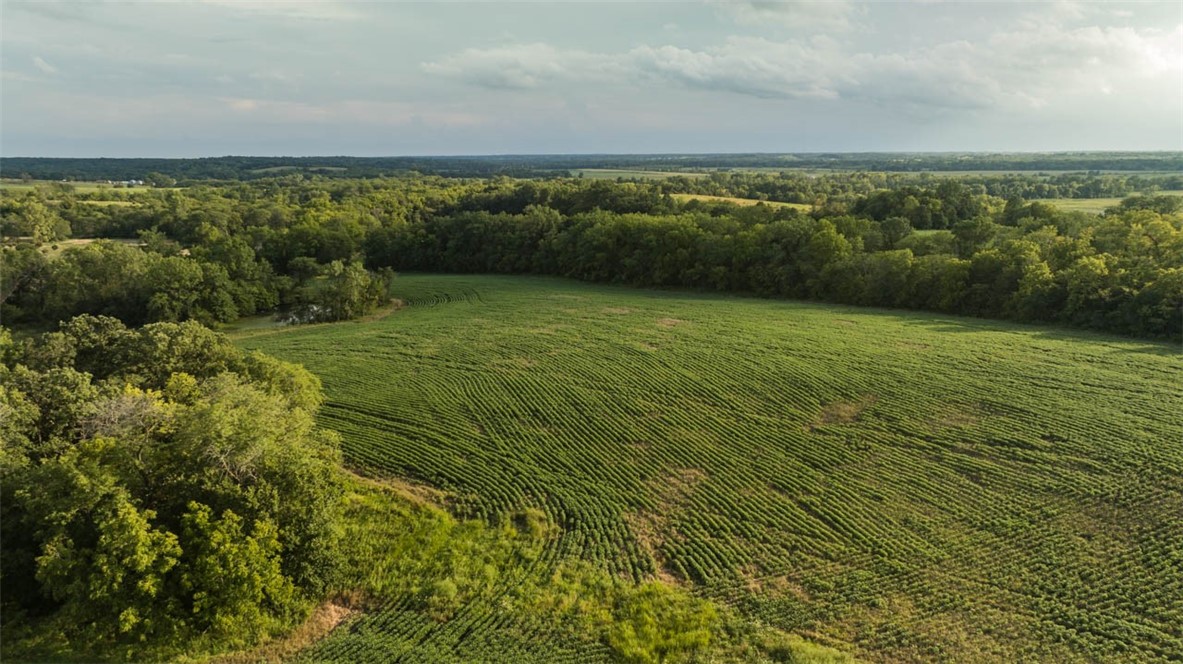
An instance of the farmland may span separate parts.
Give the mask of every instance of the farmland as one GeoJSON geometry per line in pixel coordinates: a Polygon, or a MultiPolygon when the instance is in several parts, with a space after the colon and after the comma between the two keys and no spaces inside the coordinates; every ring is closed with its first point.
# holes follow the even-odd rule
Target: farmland
{"type": "MultiPolygon", "coordinates": [[[[1039,199],[1038,202],[1054,205],[1066,211],[1074,211],[1100,214],[1109,208],[1119,206],[1124,199],[1117,197],[1109,198],[1077,199],[1039,199]]],[[[1183,191],[1161,191],[1159,195],[1178,195],[1183,196],[1183,191]]]]}
{"type": "Polygon", "coordinates": [[[119,192],[120,193],[131,193],[147,191],[147,187],[118,187],[106,181],[89,182],[85,181],[75,182],[66,182],[35,180],[26,181],[9,179],[0,179],[0,190],[15,192],[33,191],[38,188],[45,187],[51,188],[58,187],[66,188],[70,191],[82,194],[119,192]]]}
{"type": "MultiPolygon", "coordinates": [[[[375,608],[309,652],[310,659],[368,660],[399,651],[410,661],[536,658],[545,661],[600,661],[608,652],[558,640],[512,606],[514,593],[582,561],[613,579],[641,582],[656,579],[754,624],[769,625],[872,661],[929,660],[993,661],[1110,659],[1169,660],[1183,655],[1183,571],[1183,393],[1178,380],[1183,363],[1175,347],[1102,335],[927,314],[617,288],[538,278],[416,275],[398,278],[394,293],[408,305],[381,319],[294,329],[250,328],[237,333],[238,344],[303,364],[322,379],[327,398],[320,422],[342,434],[347,463],[365,474],[386,477],[476,523],[503,524],[515,514],[537,514],[551,534],[515,548],[477,528],[463,537],[474,562],[454,561],[464,602],[445,620],[432,619],[399,588],[417,568],[379,565],[368,571],[375,608]],[[497,589],[464,594],[482,568],[498,569],[497,589]]],[[[430,533],[458,529],[438,515],[430,533]]],[[[379,524],[368,537],[384,539],[379,524]]]]}
{"type": "Polygon", "coordinates": [[[653,179],[663,179],[672,177],[701,178],[706,177],[708,173],[700,172],[686,172],[634,169],[616,169],[584,168],[571,170],[571,175],[590,179],[640,179],[644,180],[653,179]]]}
{"type": "Polygon", "coordinates": [[[690,201],[713,202],[725,202],[745,206],[763,204],[774,207],[783,207],[792,208],[804,211],[808,211],[813,207],[807,204],[791,203],[772,201],[766,201],[733,197],[716,196],[695,194],[672,194],[672,198],[684,202],[690,201]]]}

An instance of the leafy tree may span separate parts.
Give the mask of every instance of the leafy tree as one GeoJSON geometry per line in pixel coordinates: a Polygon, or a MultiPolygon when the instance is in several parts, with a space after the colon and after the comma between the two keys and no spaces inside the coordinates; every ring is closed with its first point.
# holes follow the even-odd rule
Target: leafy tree
{"type": "Polygon", "coordinates": [[[898,243],[905,238],[912,234],[913,230],[909,221],[902,217],[889,217],[880,224],[880,229],[883,235],[887,248],[896,248],[898,243]]]}
{"type": "Polygon", "coordinates": [[[160,188],[166,188],[176,186],[176,181],[174,177],[157,172],[150,172],[143,177],[144,182],[150,186],[160,188]]]}
{"type": "Polygon", "coordinates": [[[280,624],[295,610],[297,593],[291,581],[281,571],[281,548],[277,530],[273,524],[265,520],[256,521],[251,529],[247,530],[241,517],[228,509],[215,519],[209,506],[190,501],[188,511],[182,516],[182,530],[186,547],[181,584],[185,594],[192,597],[193,620],[235,643],[249,642],[266,633],[270,627],[280,624]]]}
{"type": "Polygon", "coordinates": [[[338,572],[337,524],[341,510],[340,458],[337,437],[316,427],[314,416],[321,399],[318,380],[302,369],[259,354],[245,354],[215,333],[195,323],[158,323],[130,331],[111,318],[80,317],[19,347],[2,337],[5,364],[0,369],[0,432],[4,434],[0,466],[0,527],[5,624],[28,612],[50,615],[68,625],[67,638],[90,647],[147,640],[168,643],[207,633],[227,642],[246,642],[285,626],[330,585],[338,572]]]}
{"type": "Polygon", "coordinates": [[[103,459],[117,443],[111,439],[96,438],[84,442],[31,471],[24,488],[16,490],[14,498],[26,509],[25,521],[34,527],[39,545],[35,575],[44,593],[61,603],[60,613],[100,638],[123,636],[139,638],[175,628],[175,600],[165,590],[169,572],[175,568],[181,552],[176,535],[151,524],[157,516],[153,510],[137,508],[133,499],[103,459]]]}
{"type": "Polygon", "coordinates": [[[958,256],[962,258],[970,258],[978,251],[986,246],[994,237],[997,233],[997,226],[986,217],[979,217],[957,223],[953,228],[953,233],[955,240],[955,246],[958,256]]]}

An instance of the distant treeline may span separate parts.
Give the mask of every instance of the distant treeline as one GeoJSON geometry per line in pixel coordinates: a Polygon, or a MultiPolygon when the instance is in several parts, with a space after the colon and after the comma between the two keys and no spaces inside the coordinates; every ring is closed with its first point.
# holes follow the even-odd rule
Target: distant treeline
{"type": "Polygon", "coordinates": [[[14,157],[0,158],[0,173],[9,178],[25,176],[35,179],[114,180],[144,179],[149,173],[160,173],[179,181],[214,180],[246,180],[273,177],[287,172],[308,172],[339,178],[374,177],[410,172],[458,177],[484,177],[503,175],[518,177],[551,177],[582,169],[638,169],[662,171],[749,169],[829,169],[847,171],[916,172],[935,171],[1154,171],[1183,172],[1183,152],[1075,152],[1071,153],[852,153],[649,155],[536,155],[357,157],[335,156],[311,157],[245,157],[233,156],[185,159],[127,158],[42,158],[14,157]]]}
{"type": "Polygon", "coordinates": [[[817,205],[849,204],[859,209],[871,211],[892,208],[906,211],[917,228],[941,227],[939,217],[948,215],[947,204],[960,205],[971,196],[986,195],[1003,199],[1085,199],[1125,197],[1131,194],[1183,189],[1183,174],[1066,173],[1054,174],[973,174],[956,176],[907,173],[868,172],[833,173],[817,175],[795,172],[776,173],[730,172],[697,177],[674,176],[661,181],[662,191],[817,205]],[[923,220],[926,214],[938,220],[933,222],[923,220]]]}
{"type": "Polygon", "coordinates": [[[1179,338],[1183,331],[1183,198],[1171,195],[1133,195],[1102,216],[1065,212],[1045,203],[993,197],[977,186],[947,179],[891,190],[849,177],[836,195],[817,201],[808,213],[791,207],[680,200],[670,195],[669,182],[462,180],[420,176],[373,180],[277,180],[121,195],[118,205],[100,205],[65,188],[41,188],[5,197],[0,205],[0,230],[47,245],[64,236],[136,239],[137,246],[104,242],[64,249],[53,258],[31,244],[5,249],[2,280],[5,320],[50,323],[84,313],[112,315],[131,323],[195,319],[212,323],[286,306],[330,307],[338,318],[357,314],[380,302],[390,275],[382,269],[452,272],[534,273],[651,287],[684,287],[1065,324],[1141,336],[1179,338]]]}
{"type": "Polygon", "coordinates": [[[1183,328],[1183,225],[1179,216],[1168,217],[1148,209],[1125,209],[1095,220],[1057,214],[1052,208],[1035,203],[1004,217],[979,216],[958,221],[950,230],[916,234],[905,219],[893,216],[881,221],[848,215],[818,219],[803,215],[752,223],[735,216],[713,216],[707,213],[623,214],[599,210],[566,218],[549,208],[531,208],[520,214],[470,212],[376,230],[366,237],[367,264],[403,270],[557,275],[592,281],[651,287],[684,287],[875,306],[915,309],[1034,322],[1053,322],[1143,336],[1180,338],[1183,328]]]}

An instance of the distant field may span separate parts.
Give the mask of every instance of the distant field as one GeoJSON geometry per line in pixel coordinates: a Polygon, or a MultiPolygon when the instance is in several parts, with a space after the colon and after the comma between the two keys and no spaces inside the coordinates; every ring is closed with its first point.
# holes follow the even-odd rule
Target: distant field
{"type": "Polygon", "coordinates": [[[331,172],[343,172],[348,170],[344,167],[318,166],[277,166],[265,168],[253,169],[248,172],[260,174],[271,174],[295,171],[301,171],[314,172],[318,171],[331,172]]]}
{"type": "MultiPolygon", "coordinates": [[[[538,278],[415,275],[398,278],[395,293],[410,305],[380,320],[296,328],[243,330],[240,344],[304,364],[323,379],[327,398],[321,422],[343,433],[347,462],[373,472],[403,477],[453,497],[452,509],[493,521],[525,506],[542,510],[562,531],[530,565],[531,574],[547,575],[562,561],[579,557],[623,579],[661,578],[750,617],[873,661],[1151,661],[1183,658],[1183,386],[1183,358],[1173,346],[1061,330],[914,313],[607,287],[538,278]]],[[[379,608],[319,645],[310,660],[379,661],[395,652],[420,662],[453,660],[473,644],[504,643],[543,661],[604,661],[604,652],[577,653],[553,640],[527,645],[538,626],[513,623],[492,597],[466,606],[454,621],[436,624],[408,603],[379,608]]]]}
{"type": "MultiPolygon", "coordinates": [[[[1051,204],[1069,211],[1076,211],[1100,214],[1108,208],[1120,205],[1123,197],[1111,198],[1080,199],[1072,198],[1048,199],[1038,199],[1038,202],[1051,204]]],[[[1160,191],[1159,195],[1178,195],[1183,196],[1183,191],[1160,191]]]]}
{"type": "Polygon", "coordinates": [[[58,256],[68,248],[84,246],[88,245],[103,239],[107,241],[121,244],[134,245],[140,245],[139,239],[123,238],[80,238],[78,239],[69,239],[56,241],[46,244],[41,247],[41,251],[51,258],[58,256]]]}
{"type": "Polygon", "coordinates": [[[745,206],[755,205],[761,203],[773,207],[788,207],[804,211],[812,210],[812,206],[808,204],[792,203],[773,201],[765,201],[731,197],[715,196],[695,194],[671,194],[671,197],[677,200],[684,201],[695,200],[707,202],[725,202],[745,206]]]}
{"type": "MultiPolygon", "coordinates": [[[[38,187],[43,187],[64,184],[71,186],[77,193],[89,193],[101,191],[112,191],[116,190],[115,186],[106,183],[94,182],[75,182],[61,183],[54,181],[39,181],[35,180],[26,182],[18,180],[0,180],[0,189],[16,191],[32,190],[38,187]]],[[[138,188],[119,188],[120,192],[135,191],[138,188]]],[[[142,187],[138,189],[143,191],[147,187],[142,187]]]]}
{"type": "Polygon", "coordinates": [[[57,185],[69,185],[75,193],[112,192],[131,193],[170,188],[159,188],[146,186],[126,187],[120,187],[104,182],[62,182],[46,180],[39,180],[25,181],[10,179],[0,179],[0,190],[13,191],[25,191],[32,190],[38,187],[51,187],[57,185]]]}
{"type": "Polygon", "coordinates": [[[92,205],[101,207],[108,206],[134,206],[140,204],[136,201],[112,200],[82,200],[77,203],[85,205],[92,205]]]}
{"type": "Polygon", "coordinates": [[[708,173],[698,172],[682,172],[647,170],[586,169],[575,169],[570,171],[573,176],[580,176],[592,179],[615,179],[619,178],[632,179],[663,179],[676,176],[691,178],[707,177],[708,173]]]}

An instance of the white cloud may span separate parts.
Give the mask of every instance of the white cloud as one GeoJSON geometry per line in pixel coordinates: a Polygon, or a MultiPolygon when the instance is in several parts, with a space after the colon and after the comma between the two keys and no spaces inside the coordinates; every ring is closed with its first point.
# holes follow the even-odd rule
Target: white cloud
{"type": "Polygon", "coordinates": [[[233,110],[241,112],[251,112],[257,110],[259,106],[258,101],[253,99],[241,99],[231,98],[229,99],[225,99],[227,106],[233,110]]]}
{"type": "Polygon", "coordinates": [[[839,100],[853,99],[898,106],[909,112],[925,109],[1041,108],[1056,96],[1090,93],[1102,88],[1117,92],[1124,85],[1166,74],[1173,76],[1178,93],[1178,74],[1183,72],[1183,24],[1171,31],[1112,27],[1063,28],[1051,24],[998,32],[976,41],[953,41],[920,48],[877,53],[853,50],[830,38],[775,40],[758,37],[730,37],[717,46],[693,49],[669,45],[640,47],[614,54],[561,49],[540,43],[467,50],[421,66],[425,71],[490,88],[529,89],[566,82],[607,81],[662,83],[706,91],[721,91],[762,98],[839,100]]]}
{"type": "Polygon", "coordinates": [[[856,13],[855,5],[845,0],[716,0],[715,4],[737,24],[745,26],[766,26],[770,24],[784,28],[810,30],[843,31],[852,28],[852,20],[856,13]]]}
{"type": "Polygon", "coordinates": [[[422,63],[421,68],[428,73],[457,78],[466,82],[488,88],[529,89],[557,80],[598,78],[618,64],[619,58],[609,55],[601,55],[575,50],[558,49],[543,42],[485,49],[467,49],[436,62],[422,63]]]}
{"type": "Polygon", "coordinates": [[[230,9],[247,14],[307,20],[327,20],[334,21],[359,19],[363,16],[357,9],[357,5],[351,5],[341,2],[321,0],[200,0],[201,4],[214,7],[230,9]]]}
{"type": "Polygon", "coordinates": [[[629,67],[647,77],[668,80],[693,88],[726,91],[766,98],[836,98],[839,94],[836,78],[844,75],[845,65],[839,60],[827,62],[834,54],[829,43],[813,45],[795,41],[775,42],[758,38],[740,38],[732,37],[721,47],[699,51],[670,46],[637,48],[622,56],[629,67]]]}
{"type": "Polygon", "coordinates": [[[53,75],[57,73],[58,69],[47,62],[39,56],[33,56],[33,63],[35,67],[44,73],[53,75]]]}

